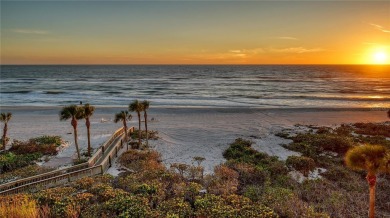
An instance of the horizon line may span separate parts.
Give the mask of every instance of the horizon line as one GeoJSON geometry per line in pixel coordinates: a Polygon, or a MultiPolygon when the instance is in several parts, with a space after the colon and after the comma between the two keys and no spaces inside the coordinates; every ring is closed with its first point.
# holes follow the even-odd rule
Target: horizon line
{"type": "Polygon", "coordinates": [[[350,65],[371,66],[390,66],[390,64],[373,64],[355,63],[349,64],[345,63],[335,64],[162,64],[151,63],[147,64],[0,64],[0,66],[272,66],[281,65],[289,66],[294,65],[298,66],[313,65],[331,66],[350,65]]]}

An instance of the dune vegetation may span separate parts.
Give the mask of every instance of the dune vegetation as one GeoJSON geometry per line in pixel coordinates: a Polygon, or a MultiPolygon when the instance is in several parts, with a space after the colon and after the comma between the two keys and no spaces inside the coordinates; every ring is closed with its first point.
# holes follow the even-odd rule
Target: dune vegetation
{"type": "MultiPolygon", "coordinates": [[[[385,217],[390,215],[390,145],[388,138],[389,123],[374,123],[342,125],[336,128],[324,127],[307,127],[305,131],[295,132],[287,129],[276,135],[292,140],[283,147],[297,152],[301,155],[290,156],[284,161],[254,149],[250,140],[239,138],[232,142],[222,154],[227,161],[215,167],[213,174],[205,174],[202,164],[205,159],[201,157],[193,157],[193,164],[173,163],[168,166],[163,164],[161,154],[144,146],[139,147],[140,141],[146,139],[158,139],[157,132],[149,131],[149,135],[144,131],[134,132],[132,138],[138,140],[132,148],[120,156],[118,160],[125,172],[120,173],[117,177],[106,175],[84,178],[66,185],[35,192],[0,197],[0,216],[11,217],[22,217],[28,213],[32,217],[197,217],[359,217],[366,217],[369,211],[375,210],[376,217],[385,217]],[[375,186],[371,180],[375,174],[375,186]],[[375,188],[374,196],[369,191],[375,188]],[[375,199],[375,209],[371,204],[375,199]]],[[[5,163],[2,169],[14,172],[22,167],[31,167],[30,164],[13,163],[10,158],[18,160],[18,155],[28,155],[23,152],[27,149],[33,151],[39,146],[40,155],[49,150],[45,143],[39,143],[49,139],[41,138],[28,141],[32,146],[18,146],[18,141],[1,160],[5,163]]],[[[117,121],[127,120],[129,115],[123,114],[117,121]]],[[[22,156],[30,161],[37,160],[29,156],[22,156]]]]}

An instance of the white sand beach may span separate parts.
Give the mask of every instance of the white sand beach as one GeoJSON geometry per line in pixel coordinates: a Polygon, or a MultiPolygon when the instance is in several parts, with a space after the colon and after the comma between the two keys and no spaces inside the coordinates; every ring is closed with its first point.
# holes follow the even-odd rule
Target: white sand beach
{"type": "MultiPolygon", "coordinates": [[[[149,122],[149,130],[158,130],[160,139],[150,142],[150,146],[162,154],[163,162],[168,165],[177,162],[191,164],[193,157],[200,156],[206,158],[202,164],[205,168],[206,173],[211,172],[215,166],[225,161],[221,154],[235,138],[240,137],[253,140],[255,149],[278,157],[283,160],[296,153],[285,149],[279,145],[290,142],[273,135],[286,128],[297,129],[294,124],[335,126],[342,123],[365,122],[381,122],[388,121],[385,111],[369,110],[331,110],[309,109],[274,109],[216,108],[155,108],[151,107],[148,118],[155,120],[149,122]]],[[[1,112],[13,112],[13,117],[9,124],[9,135],[10,139],[24,140],[43,135],[60,135],[69,143],[57,156],[43,165],[57,168],[70,163],[75,155],[75,151],[73,139],[73,131],[70,121],[59,121],[58,113],[61,107],[1,107],[1,112]]],[[[92,146],[97,149],[116,129],[121,127],[122,123],[113,123],[114,114],[127,108],[102,107],[97,109],[92,119],[91,131],[92,137],[92,146]],[[108,122],[101,122],[102,119],[108,122]]],[[[79,144],[82,151],[86,151],[87,142],[85,122],[81,119],[78,124],[79,138],[79,144]]],[[[129,126],[137,126],[138,122],[135,113],[129,126]]]]}

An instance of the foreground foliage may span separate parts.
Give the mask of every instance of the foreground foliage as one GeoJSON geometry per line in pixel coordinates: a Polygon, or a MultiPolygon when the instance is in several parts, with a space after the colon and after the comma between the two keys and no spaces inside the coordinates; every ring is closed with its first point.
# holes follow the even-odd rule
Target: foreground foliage
{"type": "MultiPolygon", "coordinates": [[[[203,175],[202,157],[194,157],[192,165],[173,163],[168,169],[163,165],[160,154],[151,150],[130,150],[120,156],[120,162],[127,171],[115,178],[107,175],[81,179],[67,186],[43,190],[33,194],[23,194],[24,198],[34,202],[36,211],[42,217],[192,217],[292,217],[315,217],[367,217],[368,206],[367,184],[365,178],[366,174],[360,171],[352,171],[345,167],[343,157],[348,150],[367,140],[378,140],[385,149],[388,141],[355,134],[355,127],[346,124],[335,129],[325,128],[318,128],[295,135],[283,134],[283,137],[292,138],[292,142],[284,147],[300,152],[303,156],[291,156],[284,162],[252,148],[252,142],[241,138],[236,139],[223,154],[228,161],[215,167],[213,175],[203,175]],[[318,167],[324,168],[317,179],[305,179],[302,183],[291,178],[290,173],[297,171],[308,174],[318,167]]],[[[386,217],[390,212],[390,174],[378,174],[376,189],[376,208],[378,217],[386,217]]],[[[21,197],[17,195],[0,199],[0,203],[10,202],[21,197]]]]}

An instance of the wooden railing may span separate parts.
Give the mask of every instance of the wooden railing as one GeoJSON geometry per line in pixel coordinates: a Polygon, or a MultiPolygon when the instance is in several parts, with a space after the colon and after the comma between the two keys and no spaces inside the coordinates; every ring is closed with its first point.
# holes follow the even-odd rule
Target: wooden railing
{"type": "MultiPolygon", "coordinates": [[[[0,195],[5,195],[18,193],[26,191],[35,191],[43,188],[47,188],[63,184],[69,182],[71,182],[84,177],[99,175],[104,174],[108,168],[112,166],[112,162],[118,154],[119,150],[123,148],[125,136],[123,127],[114,132],[114,133],[98,150],[88,161],[88,162],[70,167],[22,179],[0,185],[0,195]]],[[[134,127],[128,128],[128,135],[134,131],[134,127]]]]}

